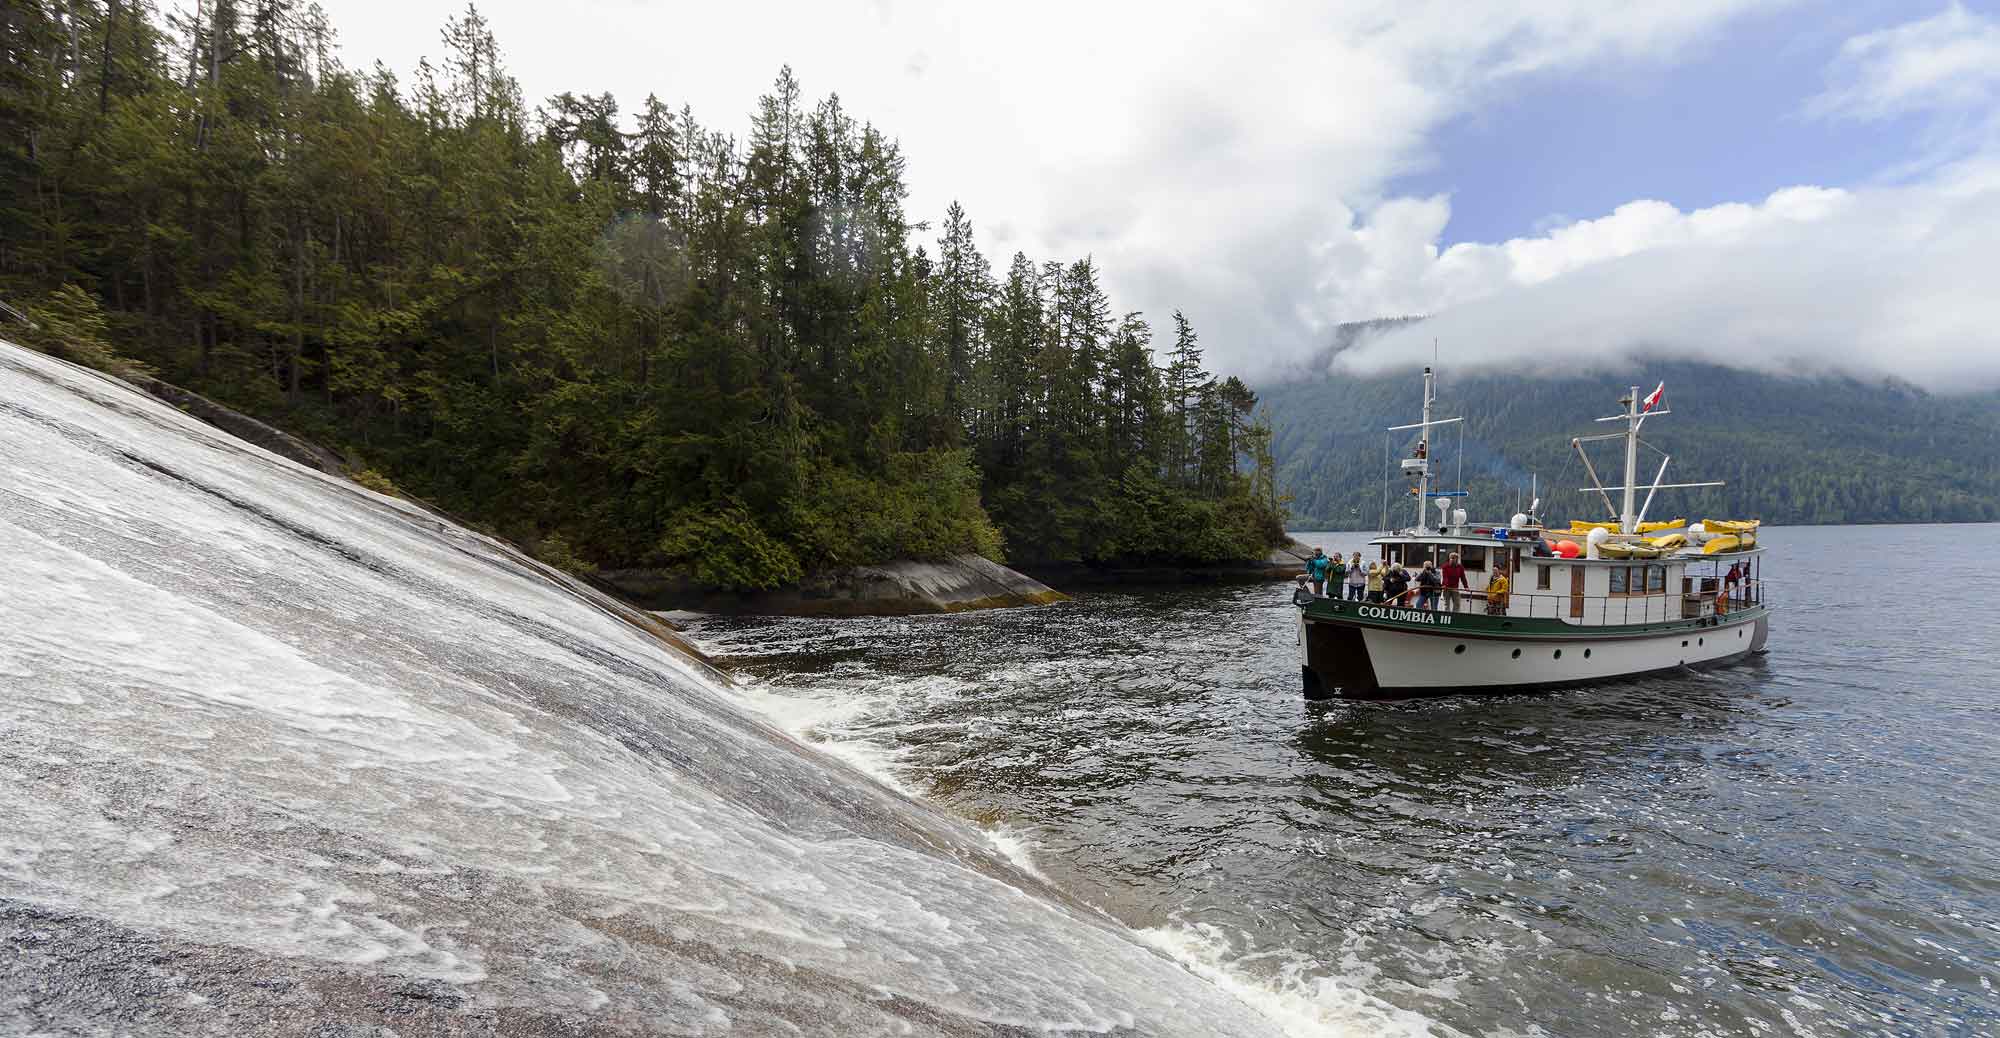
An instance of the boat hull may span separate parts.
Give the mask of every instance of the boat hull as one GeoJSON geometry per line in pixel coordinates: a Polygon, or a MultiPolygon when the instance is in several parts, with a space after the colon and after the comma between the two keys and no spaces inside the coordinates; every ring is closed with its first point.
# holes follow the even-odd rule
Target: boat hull
{"type": "Polygon", "coordinates": [[[1642,675],[1730,665],[1763,650],[1769,631],[1769,610],[1756,608],[1698,625],[1679,624],[1651,629],[1592,629],[1585,627],[1523,635],[1447,625],[1423,629],[1400,625],[1374,625],[1345,618],[1323,619],[1300,615],[1298,649],[1306,698],[1372,698],[1467,692],[1522,692],[1590,685],[1642,675]]]}

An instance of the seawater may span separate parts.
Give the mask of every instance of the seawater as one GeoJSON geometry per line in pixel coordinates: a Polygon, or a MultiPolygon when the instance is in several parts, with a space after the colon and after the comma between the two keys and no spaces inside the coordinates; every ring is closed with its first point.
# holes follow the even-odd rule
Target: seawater
{"type": "MultiPolygon", "coordinates": [[[[899,619],[698,619],[691,632],[747,676],[742,695],[788,728],[987,828],[1045,876],[1299,1032],[1603,1035],[1977,1035],[2000,1030],[2000,621],[1985,591],[2000,582],[2000,525],[1778,528],[1766,531],[1768,592],[1776,608],[1769,653],[1732,669],[1624,681],[1556,694],[1456,696],[1388,703],[1308,703],[1301,699],[1285,585],[1090,594],[1056,607],[899,619]]],[[[1305,534],[1331,551],[1363,548],[1360,534],[1305,534]]]]}

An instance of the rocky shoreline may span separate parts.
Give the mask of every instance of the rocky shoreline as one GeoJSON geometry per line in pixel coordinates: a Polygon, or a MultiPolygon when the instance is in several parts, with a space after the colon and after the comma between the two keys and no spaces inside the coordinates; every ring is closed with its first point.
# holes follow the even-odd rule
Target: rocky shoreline
{"type": "Polygon", "coordinates": [[[1274,549],[1261,559],[1216,563],[1159,563],[1136,560],[1105,562],[1065,562],[1021,564],[1018,568],[1023,572],[1048,584],[1070,588],[1157,587],[1251,582],[1289,579],[1302,572],[1312,549],[1293,540],[1285,546],[1274,549]]]}
{"type": "Polygon", "coordinates": [[[847,616],[889,616],[955,612],[1049,604],[1068,597],[1043,583],[978,555],[965,554],[934,561],[900,561],[837,570],[811,577],[796,587],[754,592],[723,592],[701,589],[669,571],[650,569],[606,570],[593,575],[596,581],[617,594],[649,609],[683,609],[702,612],[753,615],[847,616]]]}

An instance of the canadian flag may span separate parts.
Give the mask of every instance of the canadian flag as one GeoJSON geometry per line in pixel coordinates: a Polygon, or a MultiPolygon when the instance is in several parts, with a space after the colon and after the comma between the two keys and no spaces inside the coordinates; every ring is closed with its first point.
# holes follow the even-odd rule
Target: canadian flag
{"type": "Polygon", "coordinates": [[[1664,382],[1658,385],[1654,391],[1643,399],[1641,409],[1642,413],[1650,411],[1660,404],[1663,396],[1664,382]]]}

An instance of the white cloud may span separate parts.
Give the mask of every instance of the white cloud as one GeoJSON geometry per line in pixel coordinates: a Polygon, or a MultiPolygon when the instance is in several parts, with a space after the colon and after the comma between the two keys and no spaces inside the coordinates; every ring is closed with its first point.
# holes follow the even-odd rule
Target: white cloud
{"type": "Polygon", "coordinates": [[[1438,339],[1451,363],[1462,368],[1506,367],[1527,371],[1619,371],[1640,379],[1650,358],[1694,359],[1774,372],[1895,376],[1940,392],[1983,391],[2000,387],[2000,295],[1991,288],[2000,253],[2000,176],[1984,163],[1954,168],[1924,184],[1851,191],[1789,187],[1755,206],[1730,205],[1684,213],[1659,203],[1632,203],[1602,219],[1575,224],[1544,237],[1447,249],[1419,279],[1438,288],[1439,313],[1421,326],[1371,340],[1339,358],[1342,370],[1376,372],[1416,364],[1438,339]]]}
{"type": "Polygon", "coordinates": [[[2000,388],[2000,294],[1993,289],[2000,256],[2000,24],[1954,5],[1931,17],[1847,40],[1834,64],[1835,87],[1812,103],[1818,114],[1869,120],[1920,112],[1933,120],[1930,154],[1889,167],[1904,183],[1847,190],[1808,186],[1783,189],[1756,204],[1728,204],[1686,212],[1658,200],[1629,202],[1601,218],[1572,222],[1528,238],[1436,248],[1449,213],[1442,199],[1390,201],[1337,233],[1321,251],[1320,297],[1328,322],[1411,312],[1437,315],[1420,327],[1387,334],[1341,356],[1342,369],[1373,372],[1418,363],[1438,339],[1461,367],[1507,366],[1523,370],[1636,369],[1652,357],[1692,358],[1769,371],[1896,376],[1944,393],[2000,388]]]}
{"type": "Polygon", "coordinates": [[[1848,39],[1833,70],[1833,85],[1810,104],[1809,109],[1819,115],[1874,120],[1916,112],[1954,109],[1987,111],[2000,99],[2000,24],[1953,3],[1934,16],[1848,39]]]}
{"type": "MultiPolygon", "coordinates": [[[[481,0],[508,62],[531,101],[561,91],[613,92],[630,111],[651,91],[674,104],[689,102],[705,123],[738,132],[781,63],[791,62],[810,94],[839,91],[848,109],[901,139],[908,157],[912,215],[936,221],[951,198],[962,199],[997,264],[1018,248],[1042,260],[1095,254],[1119,306],[1145,309],[1159,325],[1179,306],[1198,324],[1214,362],[1249,372],[1274,351],[1300,355],[1326,334],[1322,261],[1349,253],[1421,252],[1441,200],[1378,204],[1387,182],[1425,162],[1428,135],[1517,76],[1596,63],[1668,61],[1746,10],[1769,8],[1756,0],[1670,0],[1609,4],[1596,0],[1359,0],[1121,5],[1048,0],[986,5],[865,0],[678,5],[599,0],[552,5],[531,0],[481,0]],[[1331,245],[1361,210],[1375,238],[1331,245]]],[[[322,0],[354,65],[381,57],[400,71],[441,50],[436,30],[465,0],[322,0]]],[[[1396,300],[1393,270],[1358,274],[1380,300],[1396,300]]]]}

